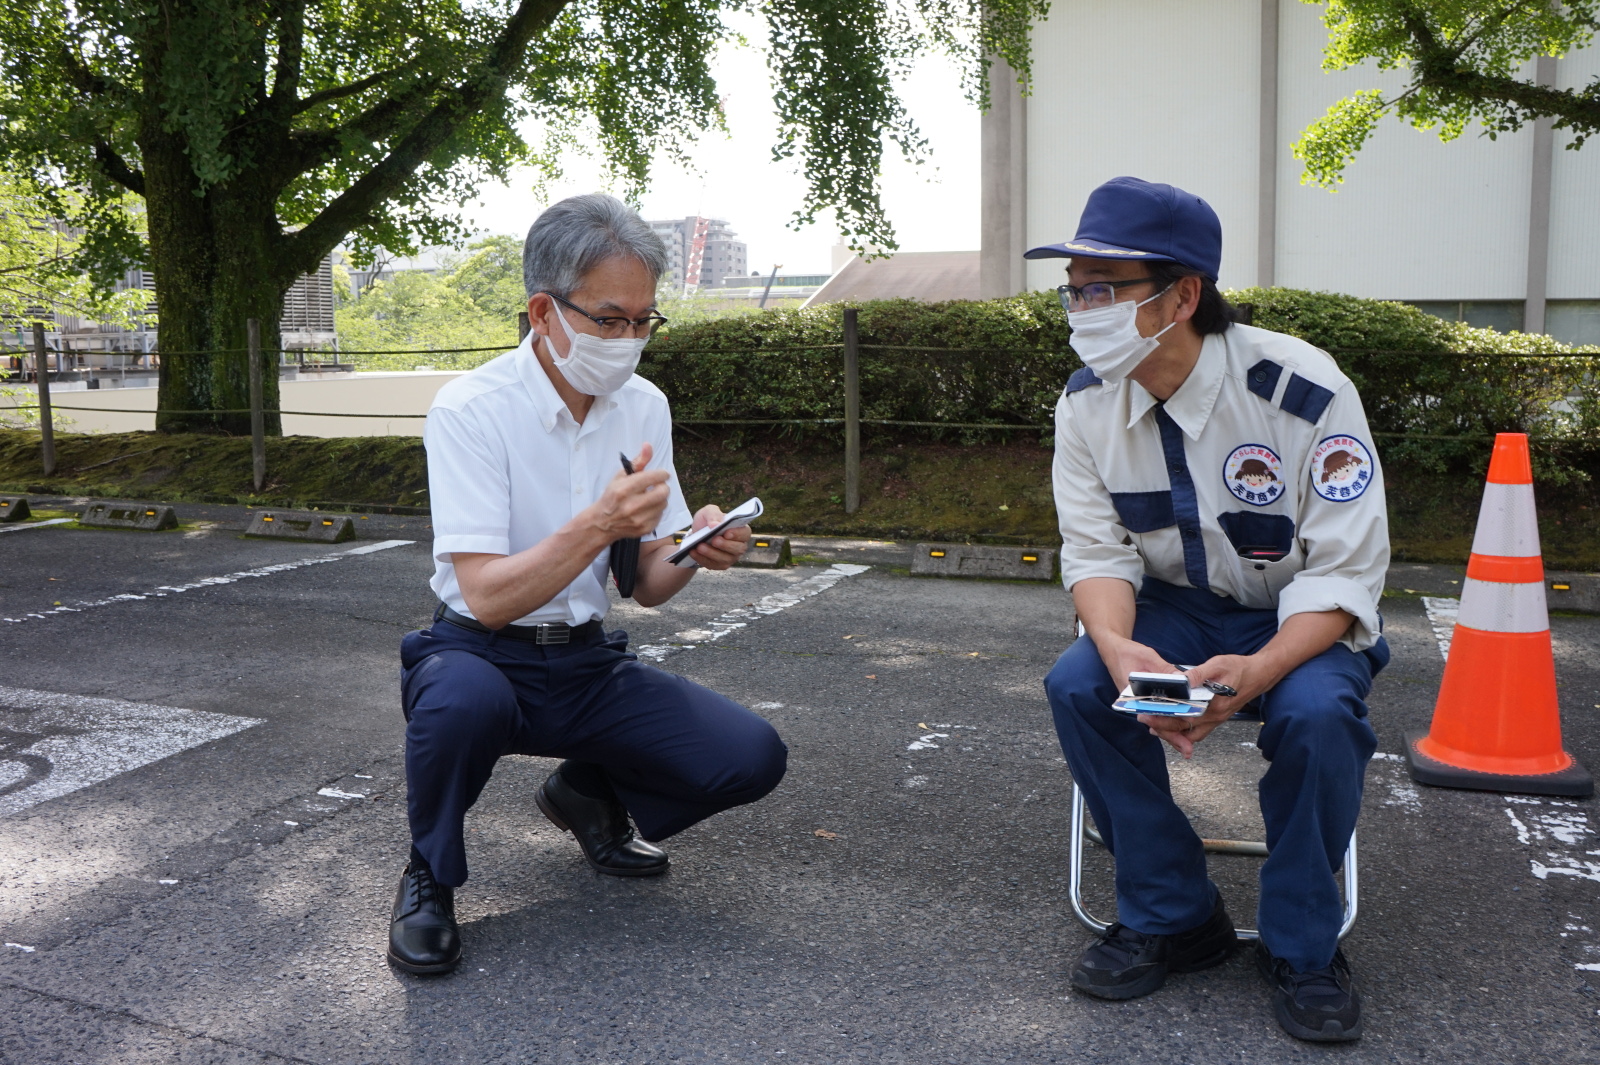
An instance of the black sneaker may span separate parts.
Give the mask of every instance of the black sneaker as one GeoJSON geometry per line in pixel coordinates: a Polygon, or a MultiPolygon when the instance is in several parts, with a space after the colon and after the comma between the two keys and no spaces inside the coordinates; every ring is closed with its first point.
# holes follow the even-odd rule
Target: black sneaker
{"type": "Polygon", "coordinates": [[[1111,926],[1080,958],[1071,976],[1072,986],[1088,995],[1111,1000],[1128,1000],[1148,994],[1162,987],[1169,972],[1188,973],[1212,967],[1225,962],[1237,944],[1235,929],[1218,894],[1212,915],[1201,926],[1182,933],[1170,935],[1143,934],[1118,923],[1111,926]]]}
{"type": "Polygon", "coordinates": [[[1256,953],[1257,967],[1273,987],[1273,1005],[1277,1019],[1284,1030],[1298,1039],[1315,1042],[1343,1042],[1359,1040],[1362,1033],[1361,1007],[1359,996],[1353,987],[1350,966],[1341,949],[1337,950],[1329,967],[1301,973],[1293,971],[1286,962],[1274,956],[1258,941],[1256,953]]]}

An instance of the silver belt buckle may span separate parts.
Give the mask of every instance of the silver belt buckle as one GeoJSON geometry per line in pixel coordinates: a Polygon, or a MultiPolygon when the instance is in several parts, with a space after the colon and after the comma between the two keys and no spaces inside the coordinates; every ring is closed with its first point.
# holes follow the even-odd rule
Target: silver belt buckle
{"type": "Polygon", "coordinates": [[[565,623],[543,623],[535,626],[534,641],[536,645],[547,645],[566,644],[570,642],[570,626],[565,623]]]}

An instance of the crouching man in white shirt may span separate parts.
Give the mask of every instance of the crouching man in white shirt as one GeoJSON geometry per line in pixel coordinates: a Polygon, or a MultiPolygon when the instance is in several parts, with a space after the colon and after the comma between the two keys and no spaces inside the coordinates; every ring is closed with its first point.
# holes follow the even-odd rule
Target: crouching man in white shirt
{"type": "MultiPolygon", "coordinates": [[[[468,879],[462,821],[504,754],[565,758],[536,795],[537,806],[558,827],[572,832],[596,871],[619,876],[652,876],[667,869],[668,855],[654,844],[716,813],[766,796],[784,776],[787,750],[769,722],[723,696],[639,661],[627,648],[627,633],[602,629],[613,544],[639,538],[633,599],[658,606],[686,586],[695,570],[668,564],[673,532],[692,524],[672,463],[671,413],[662,392],[633,373],[648,337],[664,320],[655,310],[657,283],[668,265],[664,244],[634,212],[612,197],[586,194],[546,209],[529,231],[523,255],[531,332],[519,347],[440,389],[425,429],[436,569],[431,585],[440,600],[432,627],[405,636],[402,647],[409,819],[413,844],[391,917],[389,959],[418,974],[448,972],[462,959],[452,893],[468,879]]],[[[702,567],[727,570],[746,550],[750,530],[738,528],[696,547],[692,556],[702,567]]],[[[696,529],[722,520],[720,508],[706,505],[691,519],[696,529]]],[[[628,584],[626,552],[620,552],[618,584],[628,584]]]]}

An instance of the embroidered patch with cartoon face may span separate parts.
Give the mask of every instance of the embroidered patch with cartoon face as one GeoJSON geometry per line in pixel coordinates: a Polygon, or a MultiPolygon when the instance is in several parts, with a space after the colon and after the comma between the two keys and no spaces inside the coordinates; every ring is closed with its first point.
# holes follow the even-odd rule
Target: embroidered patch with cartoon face
{"type": "Polygon", "coordinates": [[[1264,445],[1246,444],[1235,448],[1227,457],[1224,464],[1224,479],[1231,493],[1241,501],[1257,506],[1265,506],[1279,499],[1284,491],[1282,461],[1274,451],[1264,445]]]}
{"type": "Polygon", "coordinates": [[[1364,494],[1374,475],[1374,464],[1370,450],[1359,440],[1350,436],[1340,435],[1326,438],[1319,443],[1313,453],[1311,467],[1312,488],[1322,498],[1336,502],[1352,501],[1364,494]]]}

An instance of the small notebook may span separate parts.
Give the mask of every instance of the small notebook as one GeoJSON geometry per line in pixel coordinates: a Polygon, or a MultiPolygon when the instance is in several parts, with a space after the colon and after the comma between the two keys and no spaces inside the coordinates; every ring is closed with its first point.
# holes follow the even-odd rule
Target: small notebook
{"type": "Polygon", "coordinates": [[[1134,696],[1130,687],[1124,688],[1112,705],[1115,710],[1130,714],[1149,714],[1167,716],[1199,716],[1205,712],[1214,694],[1209,690],[1204,688],[1190,688],[1189,700],[1179,700],[1162,696],[1134,696]]]}
{"type": "Polygon", "coordinates": [[[763,504],[758,497],[752,497],[726,515],[722,522],[689,533],[673,553],[667,557],[667,561],[681,568],[695,568],[699,564],[689,555],[693,548],[715,536],[732,529],[748,526],[764,512],[763,504]]]}

